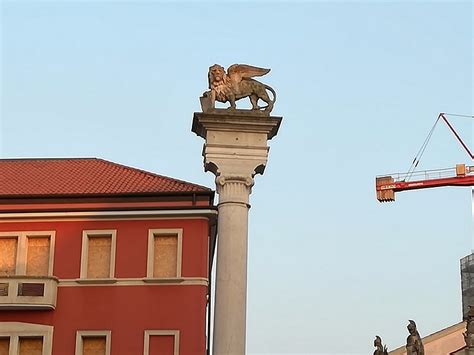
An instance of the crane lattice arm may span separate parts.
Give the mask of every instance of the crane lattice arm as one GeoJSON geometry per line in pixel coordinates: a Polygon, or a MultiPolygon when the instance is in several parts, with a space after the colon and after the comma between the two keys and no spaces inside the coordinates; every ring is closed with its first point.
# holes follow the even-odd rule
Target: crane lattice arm
{"type": "Polygon", "coordinates": [[[389,176],[382,176],[376,177],[376,188],[377,198],[379,202],[389,202],[395,200],[395,193],[408,190],[421,189],[448,186],[474,186],[474,166],[467,166],[464,164],[457,164],[456,168],[448,169],[433,170],[423,171],[413,174],[410,181],[406,181],[401,177],[407,174],[396,174],[389,176]]]}
{"type": "MultiPolygon", "coordinates": [[[[414,172],[425,149],[436,125],[440,120],[444,121],[449,129],[468,154],[474,161],[474,155],[470,150],[450,123],[447,118],[445,113],[440,113],[428,136],[414,160],[408,173],[402,174],[396,174],[389,176],[380,176],[376,177],[376,189],[377,199],[381,202],[395,201],[395,193],[401,191],[430,188],[448,186],[474,186],[474,166],[467,166],[464,164],[458,164],[455,168],[423,171],[419,172],[414,172]]],[[[474,116],[450,114],[449,115],[474,118],[474,116]]]]}

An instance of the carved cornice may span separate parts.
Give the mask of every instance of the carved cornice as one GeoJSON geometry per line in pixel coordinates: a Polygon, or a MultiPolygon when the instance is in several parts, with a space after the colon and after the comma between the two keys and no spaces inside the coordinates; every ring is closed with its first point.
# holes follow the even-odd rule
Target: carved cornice
{"type": "Polygon", "coordinates": [[[207,139],[207,132],[214,130],[221,131],[244,132],[266,133],[268,140],[272,139],[278,132],[283,117],[271,116],[252,115],[238,110],[234,111],[228,110],[220,110],[224,112],[214,113],[209,113],[195,112],[193,118],[192,131],[202,138],[207,139]]]}

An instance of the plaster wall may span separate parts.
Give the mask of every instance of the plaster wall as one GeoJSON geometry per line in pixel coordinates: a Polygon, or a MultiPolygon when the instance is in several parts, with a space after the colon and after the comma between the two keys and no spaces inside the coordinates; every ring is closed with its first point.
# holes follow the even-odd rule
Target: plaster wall
{"type": "Polygon", "coordinates": [[[0,232],[23,231],[56,231],[54,257],[53,275],[60,279],[75,279],[80,277],[82,234],[84,230],[117,230],[116,245],[115,278],[146,278],[147,263],[148,231],[152,229],[183,229],[182,262],[182,277],[208,277],[208,222],[206,218],[196,219],[130,220],[92,220],[62,221],[0,223],[0,232]]]}
{"type": "MultiPolygon", "coordinates": [[[[59,279],[56,309],[48,311],[28,310],[16,311],[0,310],[0,322],[17,322],[50,325],[54,326],[52,355],[74,354],[76,343],[76,332],[98,330],[111,331],[111,354],[117,355],[144,354],[144,340],[145,330],[160,330],[179,331],[179,354],[197,354],[204,355],[206,351],[206,316],[208,284],[209,223],[206,217],[200,218],[183,218],[128,220],[103,220],[91,219],[11,222],[0,221],[0,232],[29,231],[55,231],[55,241],[53,275],[59,279]],[[84,230],[116,230],[115,280],[111,282],[85,283],[80,279],[82,236],[84,230]],[[147,278],[147,257],[149,229],[182,229],[182,246],[181,277],[175,280],[157,281],[150,282],[147,278]]],[[[151,344],[158,343],[167,339],[150,338],[151,344]]]]}

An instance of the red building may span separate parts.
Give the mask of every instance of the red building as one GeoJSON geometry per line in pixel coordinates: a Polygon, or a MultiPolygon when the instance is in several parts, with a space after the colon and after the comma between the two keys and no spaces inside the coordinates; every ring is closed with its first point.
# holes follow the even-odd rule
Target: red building
{"type": "Polygon", "coordinates": [[[215,243],[217,210],[213,203],[214,192],[208,188],[98,159],[0,159],[0,354],[59,355],[87,354],[140,355],[206,354],[207,348],[211,264],[215,243]]]}

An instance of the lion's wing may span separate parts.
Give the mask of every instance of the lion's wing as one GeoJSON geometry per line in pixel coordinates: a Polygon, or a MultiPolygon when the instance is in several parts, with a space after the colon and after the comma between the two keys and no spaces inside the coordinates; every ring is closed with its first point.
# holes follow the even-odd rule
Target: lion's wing
{"type": "Polygon", "coordinates": [[[257,76],[262,76],[270,72],[270,69],[261,68],[248,65],[244,64],[233,64],[228,68],[227,72],[232,81],[236,82],[240,82],[243,78],[249,78],[257,76]]]}

